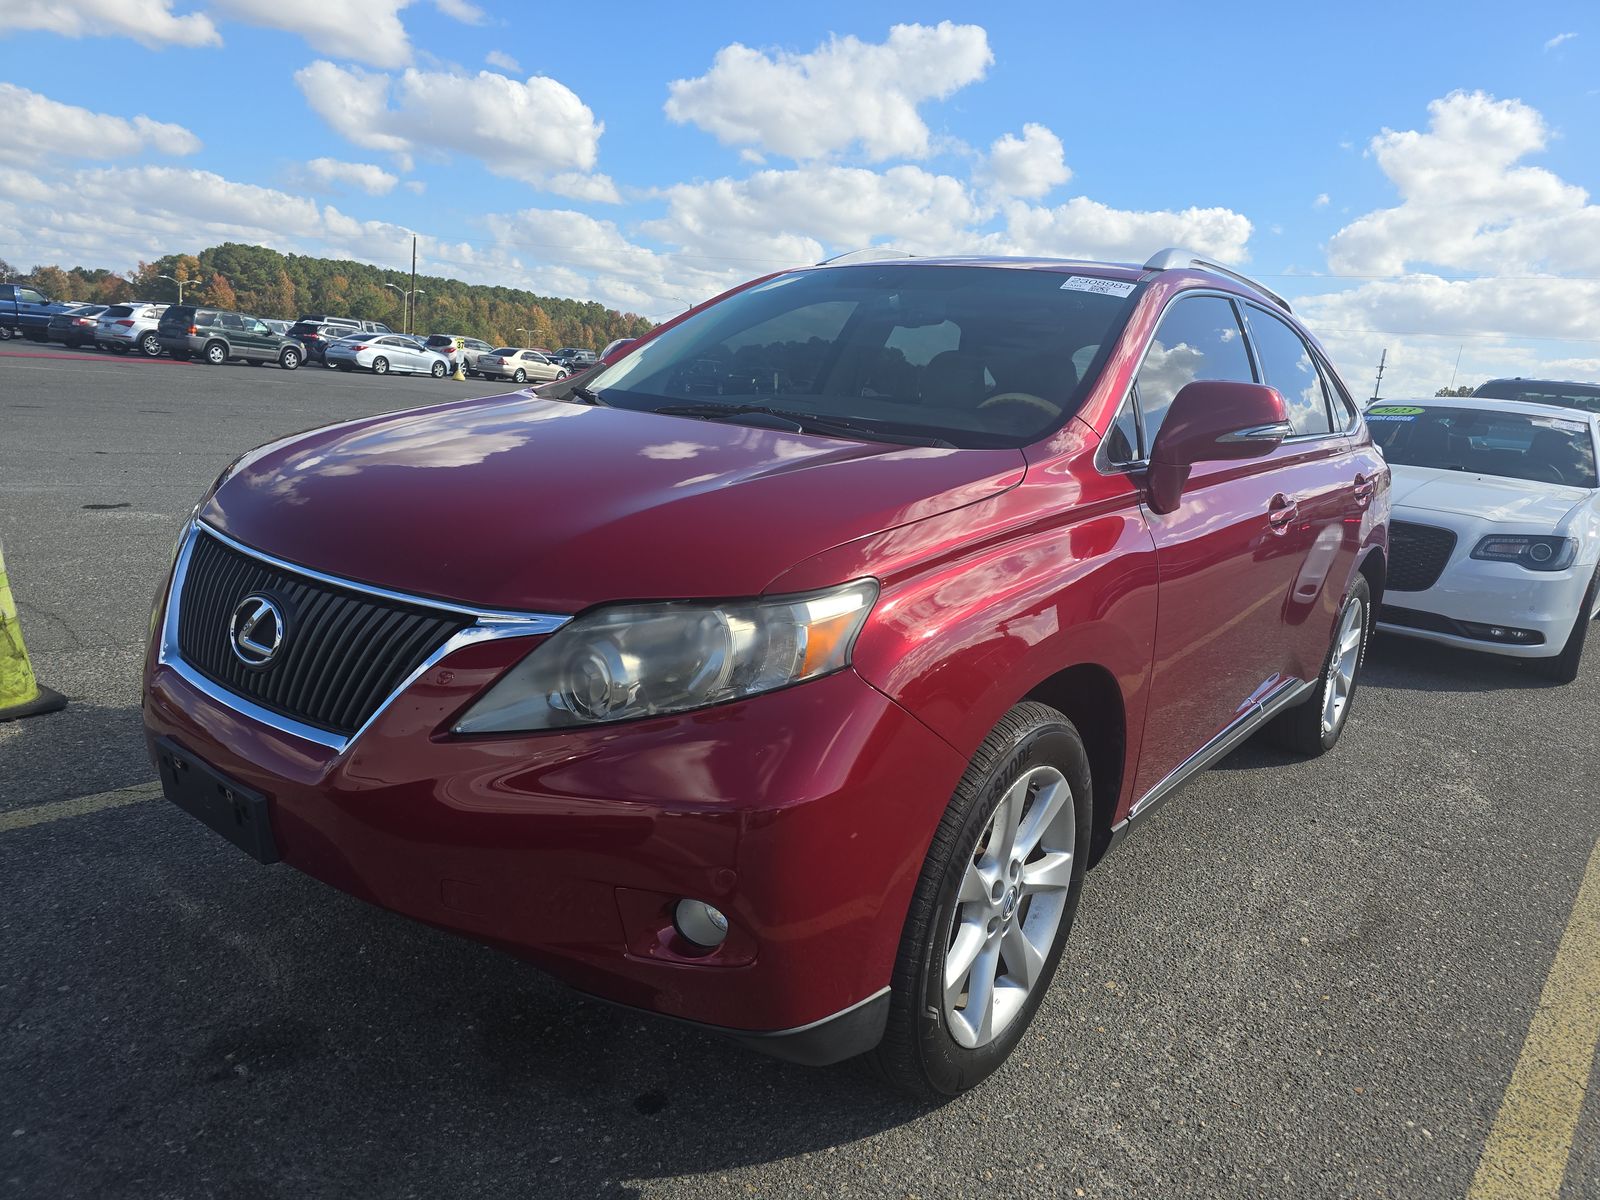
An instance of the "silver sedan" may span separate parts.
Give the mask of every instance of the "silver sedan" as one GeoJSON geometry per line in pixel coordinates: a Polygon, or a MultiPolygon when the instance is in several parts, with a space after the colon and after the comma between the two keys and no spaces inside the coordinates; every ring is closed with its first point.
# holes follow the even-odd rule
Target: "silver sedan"
{"type": "Polygon", "coordinates": [[[369,332],[347,336],[329,344],[325,352],[326,364],[344,370],[368,370],[380,376],[391,373],[428,374],[441,379],[450,372],[450,363],[446,356],[429,349],[416,340],[402,335],[369,332]]]}
{"type": "Polygon", "coordinates": [[[531,380],[542,383],[565,378],[570,372],[564,367],[552,361],[537,349],[501,347],[488,354],[480,354],[476,362],[476,370],[486,378],[510,379],[519,384],[531,380]]]}

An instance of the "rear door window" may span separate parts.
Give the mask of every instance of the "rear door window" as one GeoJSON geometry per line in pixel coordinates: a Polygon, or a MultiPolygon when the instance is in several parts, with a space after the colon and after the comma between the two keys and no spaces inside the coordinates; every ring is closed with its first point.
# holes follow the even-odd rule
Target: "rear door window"
{"type": "Polygon", "coordinates": [[[1254,306],[1246,306],[1253,343],[1262,366],[1265,383],[1279,391],[1285,402],[1288,418],[1296,436],[1326,434],[1332,429],[1327,400],[1320,374],[1304,341],[1296,331],[1280,319],[1254,306]]]}

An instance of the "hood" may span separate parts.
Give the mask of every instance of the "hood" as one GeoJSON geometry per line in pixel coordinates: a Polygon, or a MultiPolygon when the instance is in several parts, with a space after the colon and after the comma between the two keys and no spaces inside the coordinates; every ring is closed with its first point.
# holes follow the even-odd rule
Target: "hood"
{"type": "Polygon", "coordinates": [[[1537,482],[1437,468],[1402,465],[1392,465],[1392,503],[1396,508],[1451,513],[1475,517],[1489,522],[1524,525],[1555,529],[1567,514],[1590,495],[1586,489],[1545,482],[1537,482]]]}
{"type": "Polygon", "coordinates": [[[248,545],[329,574],[478,607],[569,612],[607,601],[753,596],[794,564],[834,546],[993,496],[1021,482],[1026,462],[1018,450],[962,450],[851,442],[731,424],[545,400],[522,393],[398,413],[323,429],[267,446],[244,460],[202,509],[201,518],[248,545]]]}

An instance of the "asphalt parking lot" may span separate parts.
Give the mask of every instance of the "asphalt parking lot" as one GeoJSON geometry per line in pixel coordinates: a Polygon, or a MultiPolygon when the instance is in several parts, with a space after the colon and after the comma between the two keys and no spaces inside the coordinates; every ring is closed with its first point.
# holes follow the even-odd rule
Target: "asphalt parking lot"
{"type": "MultiPolygon", "coordinates": [[[[887,1095],[860,1069],[803,1070],[580,997],[504,955],[367,907],[286,868],[262,868],[157,797],[138,726],[138,675],[150,604],[181,522],[210,478],[242,449],[297,428],[511,386],[123,359],[9,343],[0,352],[0,535],[37,674],[73,700],[66,712],[0,727],[0,1193],[21,1197],[968,1195],[1462,1197],[1473,1187],[1600,834],[1600,652],[1573,686],[1553,688],[1517,665],[1380,637],[1339,749],[1309,764],[1250,743],[1175,799],[1092,876],[1055,986],[1016,1055],[984,1088],[933,1110],[887,1095]]],[[[1476,1186],[1508,1166],[1526,1172],[1506,1195],[1600,1196],[1600,1088],[1581,1096],[1595,1044],[1568,1039],[1529,1078],[1536,1126],[1567,1103],[1579,1112],[1574,1134],[1554,1148],[1513,1135],[1476,1186]],[[1560,1192],[1523,1189],[1542,1169],[1560,1192]]],[[[1575,969],[1593,996],[1600,964],[1580,958],[1575,969]]]]}

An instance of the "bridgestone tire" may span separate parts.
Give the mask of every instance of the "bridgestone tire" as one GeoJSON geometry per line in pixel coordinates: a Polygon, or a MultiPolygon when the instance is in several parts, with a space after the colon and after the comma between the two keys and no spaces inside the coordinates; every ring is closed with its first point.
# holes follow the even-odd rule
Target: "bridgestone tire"
{"type": "Polygon", "coordinates": [[[1307,757],[1316,757],[1333,749],[1346,725],[1370,641],[1374,618],[1370,589],[1365,577],[1357,573],[1341,608],[1327,655],[1323,661],[1317,685],[1306,700],[1279,715],[1267,728],[1268,737],[1283,748],[1307,757]],[[1345,692],[1343,705],[1331,727],[1325,729],[1324,720],[1330,690],[1336,686],[1335,660],[1339,654],[1340,633],[1352,605],[1359,603],[1363,608],[1360,642],[1350,682],[1345,692]]]}
{"type": "MultiPolygon", "coordinates": [[[[924,1100],[941,1100],[974,1087],[1002,1064],[1025,1033],[1050,984],[1077,912],[1090,842],[1092,787],[1087,755],[1077,730],[1060,712],[1034,701],[1013,708],[979,745],[934,834],[908,912],[892,976],[890,1009],[884,1038],[872,1054],[877,1069],[889,1083],[924,1100]],[[1069,881],[1057,929],[1024,1001],[990,1042],[970,1048],[958,1042],[947,1021],[943,983],[946,956],[959,905],[962,882],[1000,802],[1015,782],[1038,767],[1054,767],[1068,784],[1076,829],[1069,881]]],[[[1019,907],[1016,918],[1020,926],[1024,918],[1019,907]]]]}

